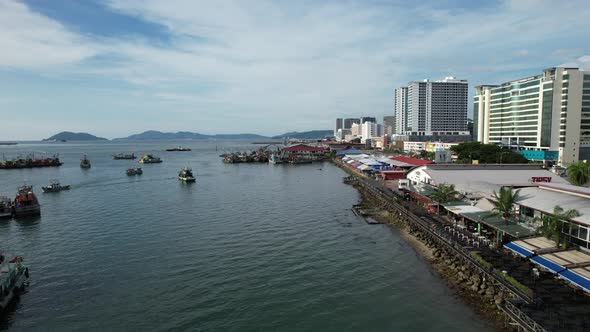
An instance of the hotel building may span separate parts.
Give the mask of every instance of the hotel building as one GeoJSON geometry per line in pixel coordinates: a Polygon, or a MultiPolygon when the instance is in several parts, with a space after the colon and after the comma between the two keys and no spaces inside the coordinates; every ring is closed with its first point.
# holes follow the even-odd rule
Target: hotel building
{"type": "Polygon", "coordinates": [[[498,144],[519,150],[529,160],[556,161],[565,167],[581,160],[590,159],[590,72],[581,71],[577,68],[564,68],[558,67],[544,70],[542,74],[495,85],[480,85],[475,88],[474,105],[474,140],[487,144],[498,144]]]}

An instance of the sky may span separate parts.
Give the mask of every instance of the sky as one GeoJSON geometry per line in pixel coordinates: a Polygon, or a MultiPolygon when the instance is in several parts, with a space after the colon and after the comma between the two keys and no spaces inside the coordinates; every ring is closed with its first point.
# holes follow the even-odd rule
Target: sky
{"type": "Polygon", "coordinates": [[[81,0],[0,0],[0,140],[27,140],[44,138],[64,130],[89,133],[108,138],[123,137],[148,130],[201,132],[205,134],[226,133],[251,133],[274,135],[286,132],[333,128],[335,117],[348,117],[393,115],[393,90],[413,80],[438,79],[450,76],[468,80],[470,88],[482,84],[493,84],[541,73],[542,69],[562,65],[590,68],[590,45],[586,36],[590,28],[590,5],[585,1],[506,0],[502,1],[441,0],[416,2],[371,0],[299,1],[280,0],[274,1],[113,0],[103,1],[81,0]]]}

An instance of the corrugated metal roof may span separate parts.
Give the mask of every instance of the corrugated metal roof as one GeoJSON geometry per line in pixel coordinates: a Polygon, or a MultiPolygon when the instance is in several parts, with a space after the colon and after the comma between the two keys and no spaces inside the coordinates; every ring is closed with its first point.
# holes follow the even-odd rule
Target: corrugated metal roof
{"type": "Polygon", "coordinates": [[[390,159],[397,161],[416,166],[429,164],[433,164],[434,162],[427,160],[409,157],[403,156],[397,156],[390,159]]]}
{"type": "Polygon", "coordinates": [[[590,225],[590,198],[586,198],[576,195],[545,189],[542,187],[530,187],[528,188],[522,188],[520,192],[520,199],[517,203],[527,207],[547,213],[553,213],[554,206],[558,205],[565,210],[575,209],[583,215],[571,219],[573,220],[586,225],[590,225]]]}

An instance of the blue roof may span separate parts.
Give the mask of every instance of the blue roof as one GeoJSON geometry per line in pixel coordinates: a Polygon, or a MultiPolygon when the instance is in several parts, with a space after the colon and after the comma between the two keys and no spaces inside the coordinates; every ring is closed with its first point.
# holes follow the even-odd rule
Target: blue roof
{"type": "Polygon", "coordinates": [[[553,262],[540,256],[535,256],[529,259],[538,265],[539,265],[543,268],[555,274],[565,270],[565,267],[564,267],[553,262]]]}
{"type": "Polygon", "coordinates": [[[352,155],[364,154],[363,153],[363,152],[359,150],[355,149],[350,149],[346,150],[342,150],[337,153],[337,156],[352,155]]]}
{"type": "Polygon", "coordinates": [[[583,289],[584,291],[589,292],[590,292],[590,280],[570,270],[565,270],[561,272],[560,271],[559,276],[562,278],[583,289]]]}
{"type": "Polygon", "coordinates": [[[525,258],[528,258],[534,255],[534,253],[518,245],[513,242],[509,242],[509,243],[504,244],[504,247],[525,258]]]}

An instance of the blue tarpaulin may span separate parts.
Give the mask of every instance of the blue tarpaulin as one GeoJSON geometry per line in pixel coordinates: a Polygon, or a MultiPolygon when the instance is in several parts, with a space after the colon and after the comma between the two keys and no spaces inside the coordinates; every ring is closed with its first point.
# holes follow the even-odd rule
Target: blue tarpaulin
{"type": "Polygon", "coordinates": [[[504,244],[504,247],[525,258],[528,258],[534,255],[534,253],[518,245],[513,242],[509,242],[509,243],[504,244]]]}
{"type": "Polygon", "coordinates": [[[559,276],[562,278],[583,289],[584,291],[589,292],[590,292],[590,280],[570,270],[565,270],[561,272],[560,271],[559,276]]]}
{"type": "Polygon", "coordinates": [[[339,156],[350,155],[356,155],[363,154],[363,152],[359,150],[355,149],[350,149],[346,150],[342,150],[336,153],[338,154],[335,155],[339,156]]]}
{"type": "Polygon", "coordinates": [[[535,256],[530,259],[530,260],[534,262],[534,263],[551,272],[556,274],[564,270],[566,268],[540,256],[535,256]]]}

